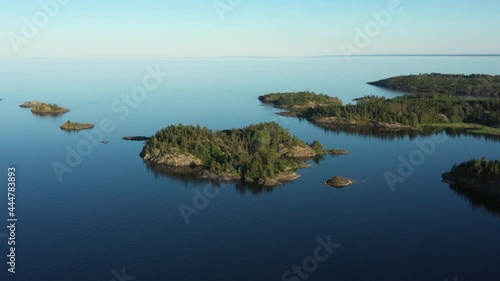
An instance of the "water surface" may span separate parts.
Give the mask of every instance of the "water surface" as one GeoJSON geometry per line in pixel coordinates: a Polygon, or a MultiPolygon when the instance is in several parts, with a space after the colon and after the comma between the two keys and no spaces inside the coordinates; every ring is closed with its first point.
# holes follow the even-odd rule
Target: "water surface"
{"type": "MultiPolygon", "coordinates": [[[[410,136],[388,137],[322,129],[303,120],[276,116],[274,107],[262,106],[256,97],[273,92],[309,90],[337,96],[346,103],[357,97],[369,94],[391,97],[401,94],[371,86],[365,83],[396,75],[434,72],[499,74],[500,57],[359,57],[348,63],[342,57],[317,59],[177,59],[155,60],[0,60],[0,125],[2,182],[6,183],[6,168],[13,164],[18,171],[17,180],[17,274],[6,274],[5,252],[8,246],[3,238],[0,244],[2,280],[109,280],[113,278],[112,270],[126,268],[126,272],[137,280],[281,280],[283,273],[313,254],[317,238],[330,236],[341,246],[309,276],[310,280],[451,280],[456,276],[461,280],[496,280],[500,273],[498,262],[500,223],[498,202],[452,189],[441,181],[441,175],[454,164],[475,157],[500,158],[499,141],[463,135],[447,136],[443,131],[431,136],[410,136]],[[144,143],[122,141],[121,137],[127,135],[152,135],[160,128],[173,124],[199,124],[214,129],[226,129],[266,121],[276,121],[306,142],[319,140],[328,146],[347,149],[351,154],[339,157],[328,157],[311,168],[300,170],[301,178],[287,185],[270,189],[245,187],[231,183],[217,185],[180,176],[167,175],[149,168],[138,155],[144,143]],[[54,161],[66,165],[67,149],[75,149],[87,138],[84,132],[66,133],[58,127],[68,119],[79,122],[99,124],[102,119],[110,119],[115,130],[103,135],[110,143],[93,146],[90,153],[59,181],[52,168],[54,161]],[[398,183],[392,191],[384,176],[387,171],[397,173],[400,156],[406,159],[418,148],[417,142],[430,141],[431,137],[445,139],[403,183],[398,183]],[[148,66],[171,74],[121,120],[122,113],[112,109],[112,103],[124,104],[120,99],[141,83],[148,66]],[[30,100],[41,100],[70,108],[71,112],[59,117],[39,117],[17,105],[30,100]],[[219,192],[187,225],[179,210],[179,204],[192,205],[196,191],[219,192]],[[324,187],[321,182],[334,175],[339,175],[367,182],[342,189],[324,187]]],[[[2,200],[2,214],[6,218],[6,199],[2,200]]],[[[6,198],[6,187],[0,194],[6,198]]]]}

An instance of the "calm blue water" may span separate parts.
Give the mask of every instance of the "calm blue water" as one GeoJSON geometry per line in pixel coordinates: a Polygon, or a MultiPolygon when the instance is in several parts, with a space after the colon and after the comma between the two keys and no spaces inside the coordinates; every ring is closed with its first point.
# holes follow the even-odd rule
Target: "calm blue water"
{"type": "MultiPolygon", "coordinates": [[[[454,280],[499,280],[500,214],[498,203],[455,191],[441,181],[441,175],[455,163],[477,157],[500,158],[500,142],[470,136],[448,137],[442,132],[434,136],[444,139],[402,183],[397,183],[392,191],[383,175],[388,171],[397,174],[400,156],[406,159],[419,148],[416,142],[431,141],[431,137],[384,138],[324,130],[305,121],[275,116],[276,109],[261,105],[257,97],[271,92],[310,90],[340,97],[346,103],[357,97],[369,94],[391,97],[401,94],[370,86],[366,82],[402,74],[437,72],[500,74],[500,57],[361,57],[348,63],[342,58],[314,59],[204,59],[132,60],[0,60],[0,155],[1,181],[0,202],[0,280],[119,280],[122,268],[137,281],[170,280],[282,280],[282,274],[312,255],[320,237],[342,245],[308,274],[308,280],[454,280]],[[264,121],[276,121],[305,141],[319,140],[328,146],[349,149],[350,155],[340,157],[328,157],[311,168],[298,171],[302,177],[292,183],[272,189],[245,188],[231,184],[214,185],[179,176],[171,176],[149,169],[138,155],[143,143],[121,141],[125,135],[151,135],[161,128],[173,124],[200,124],[215,129],[240,127],[264,121]],[[72,171],[64,174],[60,183],[52,167],[54,161],[66,165],[67,147],[75,150],[88,137],[83,133],[67,133],[57,128],[67,120],[98,124],[102,119],[110,120],[113,129],[103,137],[111,143],[90,146],[90,151],[72,171]],[[1,234],[6,234],[7,200],[7,167],[14,165],[17,171],[17,246],[16,275],[7,273],[6,257],[8,246],[1,234]],[[128,106],[119,99],[141,83],[148,66],[171,74],[158,87],[148,92],[144,100],[128,106]],[[30,100],[39,100],[62,105],[72,110],[59,118],[37,116],[17,105],[30,100]],[[179,203],[192,207],[196,191],[216,193],[187,225],[179,209],[179,203]],[[334,175],[340,175],[367,182],[342,189],[327,188],[320,183],[334,175]],[[113,109],[112,104],[130,109],[128,114],[113,109]]],[[[288,280],[304,280],[291,273],[288,280]]]]}

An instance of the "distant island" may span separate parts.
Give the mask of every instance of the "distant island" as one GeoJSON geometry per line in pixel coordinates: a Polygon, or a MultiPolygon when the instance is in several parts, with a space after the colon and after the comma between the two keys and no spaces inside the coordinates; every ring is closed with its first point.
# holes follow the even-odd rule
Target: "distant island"
{"type": "Polygon", "coordinates": [[[500,160],[488,160],[484,157],[481,159],[473,159],[462,163],[458,165],[453,165],[450,171],[442,175],[444,181],[457,187],[486,194],[493,197],[500,199],[500,160]]]}
{"type": "Polygon", "coordinates": [[[267,104],[271,104],[278,108],[287,110],[289,111],[279,114],[286,116],[297,116],[301,113],[311,108],[319,107],[332,106],[341,106],[342,102],[340,99],[323,94],[316,94],[315,92],[307,91],[301,92],[274,93],[261,96],[259,98],[260,101],[267,104]]]}
{"type": "Polygon", "coordinates": [[[59,106],[55,104],[51,104],[35,101],[30,101],[24,103],[20,105],[20,107],[27,108],[32,108],[31,112],[38,114],[45,115],[56,115],[63,114],[69,111],[69,109],[62,107],[59,106]]]}
{"type": "Polygon", "coordinates": [[[77,130],[90,129],[94,127],[94,125],[92,124],[83,124],[75,122],[72,122],[68,120],[68,121],[63,124],[63,125],[59,127],[64,130],[74,131],[77,130]]]}
{"type": "Polygon", "coordinates": [[[391,98],[372,96],[366,96],[355,100],[357,104],[350,104],[344,105],[336,104],[316,106],[317,95],[313,93],[307,96],[305,101],[300,103],[312,106],[304,106],[299,109],[289,105],[283,106],[283,100],[292,100],[297,93],[281,93],[279,94],[270,94],[259,98],[262,102],[270,103],[277,107],[291,111],[287,116],[293,116],[305,118],[319,126],[326,128],[353,127],[369,127],[381,130],[420,130],[424,128],[459,128],[471,133],[479,134],[500,135],[500,99],[466,99],[454,96],[437,94],[427,94],[409,95],[391,98]]]}
{"type": "Polygon", "coordinates": [[[234,180],[268,186],[280,185],[298,178],[297,169],[310,166],[302,162],[319,154],[335,153],[335,151],[325,149],[321,143],[316,141],[309,145],[294,137],[285,129],[274,122],[269,122],[249,126],[244,128],[220,131],[214,131],[205,127],[180,125],[170,126],[159,131],[147,141],[140,155],[146,161],[173,167],[192,167],[197,177],[225,181],[234,180]]]}
{"type": "Polygon", "coordinates": [[[500,98],[500,75],[491,76],[493,75],[477,74],[466,75],[448,74],[433,73],[429,74],[410,75],[393,77],[368,83],[376,86],[413,93],[434,93],[467,97],[477,97],[500,98]]]}

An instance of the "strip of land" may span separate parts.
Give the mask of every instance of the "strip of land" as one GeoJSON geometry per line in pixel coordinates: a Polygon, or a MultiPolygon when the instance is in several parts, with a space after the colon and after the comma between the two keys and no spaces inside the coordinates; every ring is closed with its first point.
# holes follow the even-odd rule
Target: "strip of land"
{"type": "Polygon", "coordinates": [[[454,96],[439,94],[427,94],[409,95],[392,98],[388,98],[373,96],[367,96],[357,99],[355,104],[340,105],[336,104],[318,106],[315,102],[317,98],[315,95],[301,96],[307,99],[301,103],[312,105],[307,107],[302,106],[298,109],[288,104],[283,107],[284,101],[294,100],[296,95],[302,95],[301,93],[290,93],[271,94],[258,98],[263,102],[271,104],[279,108],[287,110],[285,114],[281,115],[305,118],[317,125],[326,128],[368,127],[380,130],[412,130],[421,131],[426,128],[458,128],[470,133],[477,134],[500,136],[500,99],[483,98],[467,99],[454,96]]]}
{"type": "Polygon", "coordinates": [[[476,74],[466,75],[448,74],[433,73],[429,74],[409,75],[393,77],[368,83],[369,84],[385,88],[404,91],[411,93],[433,93],[469,97],[500,98],[500,75],[494,75],[476,74]]]}

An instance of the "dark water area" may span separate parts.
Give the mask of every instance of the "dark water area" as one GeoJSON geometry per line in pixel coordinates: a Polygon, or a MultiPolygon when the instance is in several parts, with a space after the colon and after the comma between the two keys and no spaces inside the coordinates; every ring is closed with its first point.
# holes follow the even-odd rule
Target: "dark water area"
{"type": "Polygon", "coordinates": [[[500,74],[500,57],[359,57],[348,63],[342,58],[306,59],[180,59],[156,60],[0,60],[0,156],[2,188],[0,192],[0,280],[132,280],[143,281],[164,280],[413,280],[499,280],[500,224],[498,201],[451,187],[441,177],[453,164],[480,157],[500,159],[498,139],[465,134],[454,130],[432,130],[424,133],[320,128],[305,120],[275,115],[279,110],[260,104],[258,96],[273,92],[312,90],[341,98],[344,103],[368,94],[394,97],[400,93],[371,86],[365,83],[397,75],[437,72],[500,74]],[[277,122],[303,141],[319,140],[328,147],[347,149],[350,154],[307,161],[312,167],[298,170],[300,178],[286,185],[270,188],[196,179],[186,172],[177,173],[149,166],[139,156],[144,143],[121,140],[122,136],[151,136],[159,129],[174,124],[197,124],[220,130],[269,121],[277,122]],[[7,273],[7,168],[16,167],[16,274],[7,273]],[[56,116],[37,116],[19,105],[32,99],[52,103],[71,109],[67,114],[56,116]],[[158,78],[158,83],[138,99],[130,99],[134,89],[142,84],[149,68],[170,74],[158,78]],[[350,178],[360,183],[341,189],[326,186],[321,183],[335,175],[350,178]],[[97,125],[93,130],[68,133],[58,127],[68,120],[97,125]],[[389,182],[388,174],[398,175],[402,181],[389,182]],[[68,167],[62,174],[53,168],[59,164],[68,167]],[[403,173],[399,172],[402,163],[409,163],[403,173]]]}

